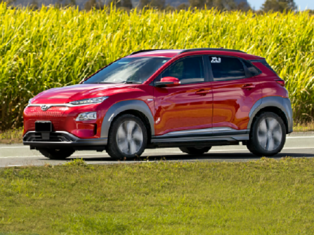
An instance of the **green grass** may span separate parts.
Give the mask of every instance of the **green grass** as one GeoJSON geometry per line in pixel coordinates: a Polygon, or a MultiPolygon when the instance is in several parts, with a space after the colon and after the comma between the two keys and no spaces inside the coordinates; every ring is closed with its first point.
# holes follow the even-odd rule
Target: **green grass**
{"type": "Polygon", "coordinates": [[[7,144],[22,143],[23,135],[23,128],[18,128],[16,129],[9,130],[2,132],[0,130],[0,144],[7,144]]]}
{"type": "Polygon", "coordinates": [[[296,159],[286,158],[279,161],[268,159],[263,159],[256,162],[238,163],[209,163],[205,162],[187,163],[169,163],[165,162],[93,166],[87,166],[81,159],[63,166],[30,167],[1,169],[0,174],[0,233],[33,234],[169,234],[282,234],[314,234],[314,228],[314,177],[314,159],[296,159]]]}
{"type": "Polygon", "coordinates": [[[296,132],[303,132],[314,131],[314,120],[313,122],[301,123],[297,123],[295,124],[293,129],[295,133],[296,132]]]}
{"type": "Polygon", "coordinates": [[[214,10],[192,10],[176,12],[163,12],[152,10],[143,11],[133,10],[129,12],[111,9],[85,12],[74,8],[63,9],[43,7],[38,11],[33,11],[28,8],[16,9],[8,9],[5,3],[0,3],[0,30],[1,34],[0,47],[0,129],[5,130],[22,126],[22,118],[23,110],[29,99],[41,92],[50,88],[75,84],[109,63],[134,51],[153,48],[160,49],[182,49],[186,48],[219,47],[242,50],[248,53],[265,57],[282,78],[286,81],[286,87],[290,94],[295,120],[304,122],[313,120],[314,114],[314,39],[314,17],[307,12],[297,13],[278,13],[256,14],[252,12],[221,12],[214,10]]]}

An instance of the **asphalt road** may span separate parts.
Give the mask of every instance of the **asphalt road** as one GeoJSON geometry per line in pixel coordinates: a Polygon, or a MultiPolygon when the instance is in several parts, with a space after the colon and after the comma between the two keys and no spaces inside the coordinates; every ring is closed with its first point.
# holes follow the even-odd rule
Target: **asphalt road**
{"type": "MultiPolygon", "coordinates": [[[[140,160],[134,160],[119,161],[109,158],[106,152],[86,151],[77,151],[68,160],[51,160],[44,157],[36,150],[30,150],[28,146],[24,146],[21,144],[16,144],[12,145],[0,145],[0,167],[24,166],[29,165],[41,166],[47,164],[56,165],[65,163],[75,158],[82,158],[89,164],[111,164],[132,163],[145,160],[154,161],[165,160],[170,162],[173,161],[205,161],[218,162],[220,161],[235,162],[251,161],[261,159],[253,155],[247,150],[245,146],[240,145],[236,146],[221,146],[213,147],[206,155],[192,157],[183,153],[177,148],[151,149],[145,151],[140,160]]],[[[279,159],[288,156],[297,158],[302,157],[314,157],[314,132],[308,132],[306,133],[293,133],[287,137],[286,145],[281,153],[272,158],[279,159]]]]}

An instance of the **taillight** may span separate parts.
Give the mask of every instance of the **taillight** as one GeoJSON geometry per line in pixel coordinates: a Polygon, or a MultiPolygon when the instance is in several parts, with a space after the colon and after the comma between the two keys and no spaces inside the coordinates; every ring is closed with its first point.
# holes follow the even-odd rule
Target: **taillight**
{"type": "Polygon", "coordinates": [[[276,82],[280,85],[284,87],[285,85],[285,81],[281,79],[277,79],[276,82]]]}

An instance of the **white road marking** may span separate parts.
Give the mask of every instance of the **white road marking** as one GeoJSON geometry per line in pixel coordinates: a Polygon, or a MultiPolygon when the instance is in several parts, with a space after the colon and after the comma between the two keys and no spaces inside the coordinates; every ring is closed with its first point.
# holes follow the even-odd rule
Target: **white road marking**
{"type": "Polygon", "coordinates": [[[0,159],[15,158],[37,158],[42,156],[11,156],[1,157],[0,155],[0,159]]]}
{"type": "MultiPolygon", "coordinates": [[[[20,149],[29,148],[29,146],[0,146],[0,149],[20,149]]],[[[314,138],[314,136],[290,136],[286,137],[286,139],[303,139],[314,138]]]]}
{"type": "MultiPolygon", "coordinates": [[[[209,153],[212,152],[222,152],[237,151],[249,151],[246,149],[230,149],[226,150],[210,150],[209,153]]],[[[314,149],[314,147],[286,147],[288,148],[283,148],[283,150],[287,150],[302,149],[314,149]]]]}
{"type": "MultiPolygon", "coordinates": [[[[1,157],[0,155],[0,159],[17,158],[39,158],[49,160],[49,159],[39,155],[40,156],[11,156],[1,157]]],[[[248,150],[246,149],[226,149],[222,150],[211,150],[207,153],[218,152],[232,152],[236,154],[238,150],[239,151],[243,151],[248,152],[248,150]]],[[[155,155],[156,153],[145,154],[144,156],[145,158],[145,155],[150,156],[160,156],[172,154],[184,154],[179,151],[170,151],[169,154],[161,154],[155,155]]],[[[93,153],[89,154],[75,154],[71,157],[79,157],[84,156],[99,157],[100,154],[98,153],[93,153]]],[[[314,151],[314,147],[288,147],[283,149],[283,150],[287,150],[308,149],[313,149],[314,151]]],[[[106,157],[105,154],[104,155],[102,158],[106,158],[110,159],[110,157],[106,157]]],[[[313,154],[314,156],[314,153],[313,154]]]]}
{"type": "Polygon", "coordinates": [[[20,149],[25,148],[29,148],[29,146],[16,146],[10,147],[12,146],[8,147],[7,146],[3,147],[1,145],[0,149],[11,149],[22,148],[20,149]]]}
{"type": "Polygon", "coordinates": [[[286,137],[286,139],[301,139],[314,138],[314,136],[290,136],[286,137]]]}

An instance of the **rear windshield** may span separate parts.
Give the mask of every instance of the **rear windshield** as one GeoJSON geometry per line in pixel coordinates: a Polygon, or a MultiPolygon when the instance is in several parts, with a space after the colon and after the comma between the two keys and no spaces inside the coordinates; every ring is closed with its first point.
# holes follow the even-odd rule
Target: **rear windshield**
{"type": "Polygon", "coordinates": [[[112,83],[136,83],[140,84],[144,82],[156,72],[163,64],[167,62],[171,58],[155,57],[137,57],[133,58],[123,58],[117,61],[106,67],[94,75],[84,82],[84,84],[112,83]]]}

